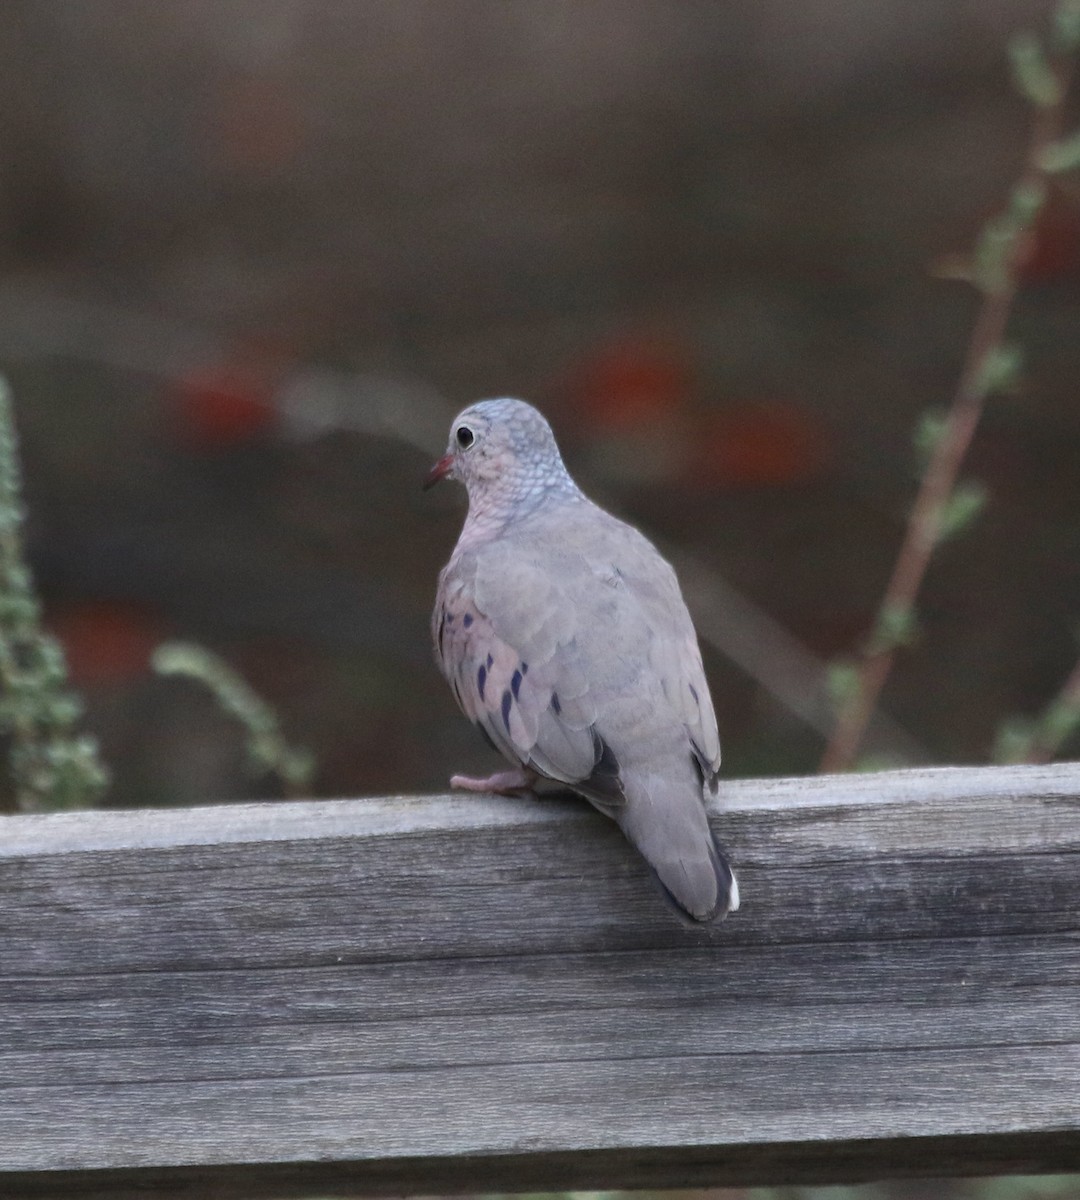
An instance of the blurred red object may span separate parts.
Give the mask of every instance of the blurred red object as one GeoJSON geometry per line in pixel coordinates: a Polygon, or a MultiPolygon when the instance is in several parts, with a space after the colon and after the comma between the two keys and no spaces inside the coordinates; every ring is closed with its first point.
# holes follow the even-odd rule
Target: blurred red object
{"type": "Polygon", "coordinates": [[[180,381],[173,401],[182,440],[197,448],[210,449],[231,446],[248,440],[271,426],[276,416],[269,385],[250,373],[228,368],[191,373],[180,381]]]}
{"type": "Polygon", "coordinates": [[[46,625],[63,646],[71,680],[78,687],[108,686],[126,683],[143,675],[149,670],[149,656],[165,636],[164,628],[153,616],[132,605],[117,602],[95,601],[71,606],[49,614],[46,625]]]}
{"type": "Polygon", "coordinates": [[[1080,196],[1065,192],[1061,187],[1052,185],[1036,220],[1027,256],[1020,268],[1020,276],[1025,282],[1044,283],[1080,276],[1080,196]]]}
{"type": "Polygon", "coordinates": [[[693,441],[687,479],[693,486],[711,488],[763,486],[785,486],[807,482],[820,474],[828,461],[828,446],[826,432],[806,409],[787,401],[762,401],[727,407],[704,418],[693,441]]]}
{"type": "Polygon", "coordinates": [[[685,355],[676,343],[650,337],[620,339],[601,348],[586,359],[575,374],[575,385],[572,390],[577,396],[593,426],[606,431],[623,431],[667,416],[683,406],[692,391],[692,374],[685,355]]]}

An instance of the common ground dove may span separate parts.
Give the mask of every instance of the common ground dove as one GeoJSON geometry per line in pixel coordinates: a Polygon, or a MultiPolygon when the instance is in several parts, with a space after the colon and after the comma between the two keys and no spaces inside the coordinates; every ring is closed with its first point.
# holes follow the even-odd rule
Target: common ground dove
{"type": "Polygon", "coordinates": [[[432,625],[437,660],[461,708],[515,768],[481,780],[455,775],[451,787],[506,793],[527,790],[541,778],[565,784],[614,820],[646,859],[669,896],[693,919],[707,922],[739,907],[736,880],[709,827],[703,797],[717,794],[720,751],[717,727],[696,636],[672,568],[643,535],[587,499],[566,471],[549,424],[537,410],[518,399],[494,399],[468,406],[452,423],[448,451],[431,469],[425,488],[446,477],[462,481],[468,490],[468,515],[450,559],[440,575],[432,625]]]}

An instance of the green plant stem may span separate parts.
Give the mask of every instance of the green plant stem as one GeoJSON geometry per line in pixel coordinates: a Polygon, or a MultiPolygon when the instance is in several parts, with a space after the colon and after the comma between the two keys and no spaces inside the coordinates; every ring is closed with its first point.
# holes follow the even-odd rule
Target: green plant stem
{"type": "Polygon", "coordinates": [[[270,772],[278,776],[288,797],[299,797],[310,784],[315,765],[313,757],[307,749],[289,746],[282,733],[277,713],[244,679],[216,654],[199,644],[180,642],[165,642],[156,649],[151,664],[162,675],[180,675],[196,681],[207,687],[223,710],[238,721],[244,730],[249,767],[256,774],[270,772]]]}
{"type": "Polygon", "coordinates": [[[1078,661],[1059,693],[1045,711],[1043,719],[1039,721],[1023,756],[1022,761],[1030,763],[1049,763],[1057,754],[1065,740],[1073,733],[1080,713],[1080,661],[1078,661]],[[1069,714],[1067,721],[1055,721],[1048,718],[1055,714],[1069,714]]]}
{"type": "MultiPolygon", "coordinates": [[[[986,288],[970,339],[965,361],[944,427],[929,460],[907,523],[906,533],[885,592],[879,612],[913,614],[915,601],[941,534],[941,521],[981,416],[988,392],[984,370],[991,356],[1000,352],[1019,283],[1019,271],[1030,252],[1033,211],[1027,224],[1008,248],[998,286],[986,288]]],[[[851,767],[897,655],[898,643],[872,638],[858,665],[856,684],[839,710],[836,726],[820,762],[820,772],[842,771],[851,767]]],[[[1045,151],[1059,137],[1063,116],[1063,99],[1069,80],[1066,67],[1054,68],[1060,97],[1056,103],[1035,107],[1032,136],[1025,166],[1014,196],[1025,190],[1030,194],[1040,194],[1046,186],[1045,151]]]]}

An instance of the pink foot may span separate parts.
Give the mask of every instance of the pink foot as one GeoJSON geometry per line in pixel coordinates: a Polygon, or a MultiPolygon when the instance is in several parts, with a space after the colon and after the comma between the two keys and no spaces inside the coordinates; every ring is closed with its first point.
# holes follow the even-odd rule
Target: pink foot
{"type": "Polygon", "coordinates": [[[496,773],[486,778],[476,778],[460,775],[451,776],[450,785],[452,789],[508,795],[531,791],[537,777],[534,772],[519,768],[496,773]]]}

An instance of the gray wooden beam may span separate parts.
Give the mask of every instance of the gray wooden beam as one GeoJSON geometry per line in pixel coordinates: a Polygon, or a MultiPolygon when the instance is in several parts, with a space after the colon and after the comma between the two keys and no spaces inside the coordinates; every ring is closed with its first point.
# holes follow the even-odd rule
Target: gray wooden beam
{"type": "Polygon", "coordinates": [[[261,1196],[837,1181],[905,1174],[1080,1170],[1080,764],[1045,767],[959,769],[730,783],[715,823],[739,870],[744,909],[716,928],[687,927],[662,903],[645,869],[609,823],[579,803],[442,796],[0,818],[0,1194],[35,1196],[261,1196]]]}

